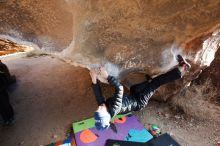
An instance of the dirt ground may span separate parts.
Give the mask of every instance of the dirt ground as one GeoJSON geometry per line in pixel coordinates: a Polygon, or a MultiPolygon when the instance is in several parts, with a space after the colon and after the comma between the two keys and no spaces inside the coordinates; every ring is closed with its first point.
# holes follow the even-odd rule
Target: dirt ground
{"type": "MultiPolygon", "coordinates": [[[[95,99],[90,86],[92,84],[87,70],[82,68],[69,65],[55,58],[48,56],[37,56],[35,57],[27,57],[14,60],[6,61],[5,62],[8,66],[12,74],[16,75],[18,80],[16,85],[12,86],[10,89],[10,99],[15,111],[15,116],[16,122],[13,126],[9,127],[0,126],[0,146],[36,146],[45,145],[55,141],[64,139],[69,134],[72,122],[91,117],[96,107],[95,99]]],[[[220,141],[220,123],[213,121],[203,121],[189,117],[179,112],[172,111],[168,104],[164,103],[159,103],[151,100],[148,105],[143,111],[135,113],[143,124],[148,128],[150,124],[155,123],[160,125],[163,133],[168,132],[183,146],[216,146],[218,141],[220,141]]]]}

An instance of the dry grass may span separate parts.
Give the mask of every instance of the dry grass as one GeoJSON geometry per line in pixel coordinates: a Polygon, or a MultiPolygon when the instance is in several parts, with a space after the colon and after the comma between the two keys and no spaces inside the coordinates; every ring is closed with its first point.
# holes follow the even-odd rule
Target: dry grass
{"type": "Polygon", "coordinates": [[[187,88],[182,90],[181,92],[174,97],[173,98],[171,102],[174,107],[182,110],[187,114],[198,118],[201,119],[207,119],[220,121],[220,107],[217,99],[219,94],[217,89],[213,86],[210,79],[208,79],[203,83],[205,84],[197,85],[194,84],[187,88]]]}
{"type": "Polygon", "coordinates": [[[29,52],[27,55],[27,57],[36,57],[45,56],[49,55],[49,54],[42,52],[38,50],[36,50],[29,52]]]}
{"type": "Polygon", "coordinates": [[[218,99],[217,99],[219,95],[218,90],[215,86],[213,86],[211,79],[207,79],[203,84],[197,85],[192,85],[191,87],[188,91],[189,93],[187,94],[196,94],[196,96],[200,96],[206,101],[211,102],[209,103],[219,104],[220,104],[220,103],[218,103],[218,99]]]}

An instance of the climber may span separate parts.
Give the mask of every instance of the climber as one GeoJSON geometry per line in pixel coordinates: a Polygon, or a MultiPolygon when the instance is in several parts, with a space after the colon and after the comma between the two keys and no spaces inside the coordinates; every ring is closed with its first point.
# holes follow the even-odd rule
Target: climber
{"type": "Polygon", "coordinates": [[[6,65],[1,62],[1,59],[0,61],[0,113],[2,117],[3,121],[3,124],[8,126],[13,124],[14,122],[14,112],[12,107],[9,101],[9,97],[7,89],[11,84],[16,82],[16,80],[15,76],[11,76],[9,71],[6,65]]]}
{"type": "Polygon", "coordinates": [[[107,71],[103,68],[101,68],[97,71],[98,70],[92,69],[90,70],[90,74],[92,81],[92,86],[98,105],[98,109],[94,112],[95,125],[98,130],[102,130],[107,129],[110,125],[110,119],[118,114],[124,114],[129,112],[142,110],[147,104],[149,100],[155,92],[156,89],[160,87],[160,86],[172,81],[179,79],[191,68],[190,64],[180,55],[177,55],[176,58],[178,62],[178,66],[164,74],[162,74],[154,78],[149,82],[149,81],[142,82],[142,83],[131,86],[130,91],[130,96],[124,95],[123,87],[115,77],[108,75],[107,71]],[[99,75],[106,79],[110,85],[112,85],[115,89],[115,91],[114,95],[106,100],[105,99],[102,94],[102,92],[99,84],[100,82],[97,78],[98,74],[99,75]]]}

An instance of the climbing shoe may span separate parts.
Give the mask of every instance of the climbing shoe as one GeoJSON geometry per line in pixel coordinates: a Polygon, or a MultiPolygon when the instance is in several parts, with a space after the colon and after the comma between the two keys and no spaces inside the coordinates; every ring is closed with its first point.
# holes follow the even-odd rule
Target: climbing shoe
{"type": "Polygon", "coordinates": [[[179,66],[184,67],[184,70],[189,71],[191,67],[191,66],[179,53],[176,57],[176,59],[178,62],[179,66]]]}

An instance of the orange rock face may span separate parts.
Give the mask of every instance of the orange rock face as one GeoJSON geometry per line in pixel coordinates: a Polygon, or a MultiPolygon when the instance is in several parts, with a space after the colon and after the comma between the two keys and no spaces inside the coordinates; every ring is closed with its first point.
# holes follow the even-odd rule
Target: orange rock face
{"type": "Polygon", "coordinates": [[[25,47],[10,41],[6,40],[1,40],[0,38],[0,56],[7,55],[7,54],[11,54],[19,52],[23,52],[25,51],[25,47]]]}

